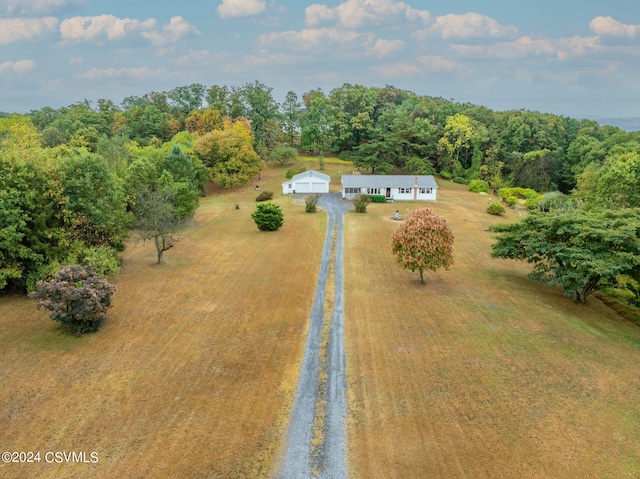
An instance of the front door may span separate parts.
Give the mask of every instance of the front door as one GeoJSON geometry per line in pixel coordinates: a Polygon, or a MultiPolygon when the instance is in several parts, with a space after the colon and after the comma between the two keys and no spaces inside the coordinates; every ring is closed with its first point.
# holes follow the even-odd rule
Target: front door
{"type": "Polygon", "coordinates": [[[386,188],[386,198],[391,198],[391,188],[386,188]]]}

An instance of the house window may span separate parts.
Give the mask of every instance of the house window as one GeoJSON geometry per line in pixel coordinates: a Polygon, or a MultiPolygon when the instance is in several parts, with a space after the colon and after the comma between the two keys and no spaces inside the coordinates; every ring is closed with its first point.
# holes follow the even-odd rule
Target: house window
{"type": "Polygon", "coordinates": [[[359,188],[345,187],[345,194],[356,194],[360,192],[360,190],[359,188]]]}
{"type": "Polygon", "coordinates": [[[368,188],[367,193],[371,195],[379,195],[380,193],[380,188],[368,188]]]}
{"type": "Polygon", "coordinates": [[[432,188],[420,188],[419,192],[421,193],[419,194],[431,194],[432,192],[432,188]]]}
{"type": "Polygon", "coordinates": [[[399,194],[410,194],[411,192],[411,188],[399,188],[398,190],[399,194]]]}

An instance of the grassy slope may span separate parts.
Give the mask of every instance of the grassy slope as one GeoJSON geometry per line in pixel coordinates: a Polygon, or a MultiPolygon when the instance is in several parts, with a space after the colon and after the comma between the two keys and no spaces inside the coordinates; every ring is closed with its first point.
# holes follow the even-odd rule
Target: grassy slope
{"type": "Polygon", "coordinates": [[[367,215],[351,214],[347,217],[345,263],[347,361],[351,413],[349,444],[353,476],[361,478],[552,478],[565,477],[636,478],[640,467],[640,381],[636,370],[640,360],[640,329],[623,320],[594,297],[587,306],[575,305],[557,290],[544,287],[527,279],[528,265],[489,259],[491,236],[484,231],[492,222],[516,220],[515,212],[509,211],[503,220],[484,213],[488,198],[466,192],[461,186],[444,183],[435,210],[449,221],[456,235],[455,266],[449,271],[425,274],[426,285],[419,285],[418,276],[395,265],[390,252],[390,234],[397,225],[388,220],[398,207],[401,213],[420,204],[370,205],[367,215]]]}
{"type": "Polygon", "coordinates": [[[259,232],[250,217],[256,195],[253,185],[203,199],[188,237],[165,253],[165,265],[156,266],[153,244],[130,245],[124,254],[123,272],[116,282],[118,288],[103,331],[78,339],[60,334],[53,323],[27,299],[3,298],[0,302],[0,444],[3,450],[98,451],[98,465],[0,464],[0,477],[79,478],[266,477],[276,460],[296,384],[326,225],[326,216],[305,214],[303,206],[279,195],[282,172],[264,172],[260,187],[274,192],[285,213],[284,227],[276,233],[259,232]],[[237,200],[242,209],[232,208],[237,200]]]}

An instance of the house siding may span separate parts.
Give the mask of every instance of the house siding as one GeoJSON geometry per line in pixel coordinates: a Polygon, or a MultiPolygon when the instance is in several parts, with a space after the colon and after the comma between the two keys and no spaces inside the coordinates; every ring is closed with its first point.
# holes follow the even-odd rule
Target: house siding
{"type": "Polygon", "coordinates": [[[402,201],[435,201],[437,198],[437,184],[433,176],[425,175],[420,176],[400,175],[344,175],[342,179],[342,197],[346,199],[354,199],[356,195],[360,193],[367,194],[379,194],[387,197],[387,188],[391,190],[388,199],[402,201]]]}

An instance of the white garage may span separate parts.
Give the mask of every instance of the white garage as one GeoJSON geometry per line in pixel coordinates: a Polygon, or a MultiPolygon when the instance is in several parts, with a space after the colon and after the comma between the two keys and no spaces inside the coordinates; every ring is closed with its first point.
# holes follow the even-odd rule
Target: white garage
{"type": "Polygon", "coordinates": [[[282,183],[282,188],[283,194],[308,193],[329,193],[330,176],[313,170],[309,170],[295,175],[289,180],[282,183]]]}

